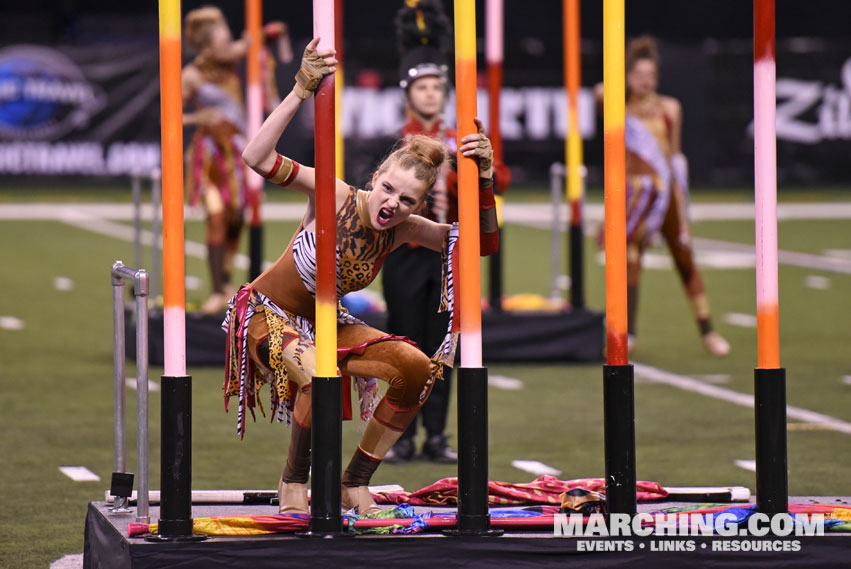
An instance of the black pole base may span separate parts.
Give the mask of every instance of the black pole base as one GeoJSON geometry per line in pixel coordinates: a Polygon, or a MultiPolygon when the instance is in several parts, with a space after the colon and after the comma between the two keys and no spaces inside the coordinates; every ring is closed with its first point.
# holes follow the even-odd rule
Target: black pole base
{"type": "Polygon", "coordinates": [[[787,513],[788,509],[787,423],[786,410],[786,376],[784,368],[772,369],[758,369],[754,371],[756,476],[756,502],[758,511],[765,514],[787,513]]]}
{"type": "Polygon", "coordinates": [[[570,303],[572,309],[585,309],[584,278],[584,262],[583,258],[584,250],[584,236],[581,224],[571,224],[569,232],[569,241],[568,250],[570,254],[568,262],[569,262],[571,282],[570,295],[570,303]]]}
{"type": "Polygon", "coordinates": [[[341,421],[342,405],[341,377],[312,377],[312,402],[311,457],[312,461],[310,523],[309,535],[330,536],[343,534],[343,520],[341,512],[342,425],[341,421]]]}
{"type": "Polygon", "coordinates": [[[634,372],[632,364],[626,365],[604,365],[604,430],[605,452],[606,492],[608,512],[635,516],[636,510],[635,422],[634,395],[634,372]]]}
{"type": "Polygon", "coordinates": [[[192,409],[191,376],[161,376],[161,491],[160,517],[158,525],[159,540],[194,540],[193,529],[191,489],[192,409]]]}
{"type": "Polygon", "coordinates": [[[262,273],[263,249],[263,225],[251,225],[249,229],[249,281],[253,281],[262,273]]]}
{"type": "Polygon", "coordinates": [[[458,397],[458,435],[459,439],[458,458],[458,506],[456,535],[490,535],[490,521],[488,503],[488,450],[487,367],[460,367],[458,373],[457,389],[458,397]]]}

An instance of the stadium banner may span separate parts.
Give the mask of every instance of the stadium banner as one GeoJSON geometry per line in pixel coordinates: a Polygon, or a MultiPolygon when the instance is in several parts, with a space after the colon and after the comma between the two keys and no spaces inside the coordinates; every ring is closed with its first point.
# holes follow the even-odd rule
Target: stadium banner
{"type": "Polygon", "coordinates": [[[63,48],[37,45],[14,45],[0,48],[0,175],[37,176],[124,176],[136,171],[148,172],[160,164],[158,52],[154,49],[142,48],[136,44],[113,44],[63,48]]]}
{"type": "MultiPolygon", "coordinates": [[[[11,45],[0,47],[0,177],[121,177],[160,166],[158,54],[154,45],[134,43],[61,46],[11,45]]],[[[689,159],[692,184],[750,187],[753,175],[752,47],[749,41],[709,41],[681,44],[663,42],[660,92],[677,97],[683,104],[683,150],[689,159]]],[[[851,133],[851,42],[800,38],[777,42],[777,123],[779,183],[831,184],[846,181],[851,133]]],[[[550,163],[562,161],[566,118],[560,66],[546,73],[506,67],[500,117],[505,153],[517,182],[545,184],[550,163]]],[[[354,183],[363,183],[395,139],[405,119],[404,95],[392,79],[396,69],[375,69],[366,53],[357,61],[354,52],[340,117],[346,138],[347,177],[354,183]],[[381,73],[384,83],[359,85],[358,69],[381,73]]],[[[583,54],[583,76],[586,82],[580,97],[579,120],[590,184],[602,183],[602,114],[592,95],[603,62],[599,48],[583,54]]],[[[312,164],[312,105],[308,104],[290,127],[278,150],[302,162],[312,164]]],[[[281,92],[289,90],[294,69],[281,65],[276,72],[281,92]]],[[[478,115],[487,121],[487,92],[479,91],[478,115]]],[[[454,92],[450,90],[446,121],[454,124],[454,92]]]]}

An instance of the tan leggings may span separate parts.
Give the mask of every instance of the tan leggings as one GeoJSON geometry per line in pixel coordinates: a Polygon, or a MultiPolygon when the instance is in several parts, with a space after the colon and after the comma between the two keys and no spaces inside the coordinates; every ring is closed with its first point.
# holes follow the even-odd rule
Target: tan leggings
{"type": "MultiPolygon", "coordinates": [[[[373,377],[386,381],[388,387],[367,425],[363,436],[353,461],[359,464],[367,460],[375,463],[369,472],[363,475],[367,479],[418,412],[420,407],[427,399],[433,385],[428,357],[414,346],[402,341],[389,340],[372,344],[366,347],[361,355],[352,354],[337,363],[343,374],[361,377],[373,377]]],[[[293,454],[304,454],[305,439],[312,425],[311,406],[311,382],[315,372],[315,348],[311,347],[300,355],[300,366],[295,357],[296,341],[284,344],[283,352],[284,362],[289,376],[299,387],[294,410],[294,419],[300,428],[293,431],[287,463],[304,464],[304,457],[293,454]]],[[[264,315],[257,313],[248,326],[248,346],[250,358],[266,369],[270,369],[268,346],[268,329],[264,315]]],[[[337,332],[338,347],[354,347],[387,334],[365,325],[353,324],[339,324],[337,332]]],[[[294,481],[305,477],[305,473],[299,473],[294,481]]],[[[354,467],[352,463],[346,473],[354,467]]],[[[284,476],[286,482],[287,474],[286,468],[284,476]]]]}

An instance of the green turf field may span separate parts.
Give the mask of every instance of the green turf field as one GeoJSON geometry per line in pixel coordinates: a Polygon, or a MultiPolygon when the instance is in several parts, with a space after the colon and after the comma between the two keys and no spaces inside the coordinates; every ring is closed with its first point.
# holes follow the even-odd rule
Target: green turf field
{"type": "MultiPolygon", "coordinates": [[[[113,466],[112,435],[112,325],[108,268],[116,258],[132,263],[132,244],[57,221],[0,221],[0,263],[3,267],[0,317],[13,316],[23,321],[23,329],[0,329],[0,382],[4,387],[0,416],[2,468],[0,472],[0,567],[44,567],[62,555],[82,552],[86,504],[103,498],[113,466]],[[57,469],[64,465],[84,465],[101,477],[101,482],[73,482],[57,469]],[[72,279],[73,289],[60,291],[53,286],[56,276],[72,279]]],[[[492,366],[489,372],[522,380],[522,390],[490,389],[490,478],[521,483],[536,476],[510,466],[514,459],[538,460],[561,471],[562,479],[603,476],[601,365],[492,366]]],[[[638,477],[668,485],[742,485],[754,489],[754,473],[736,466],[735,460],[753,460],[753,409],[638,378],[636,389],[638,477]]],[[[750,394],[755,360],[755,329],[725,324],[725,313],[755,314],[753,268],[702,270],[718,329],[733,345],[731,357],[714,361],[703,350],[676,275],[672,269],[647,269],[642,282],[638,346],[632,357],[636,362],[750,394]]],[[[782,364],[788,369],[788,403],[851,424],[851,333],[849,327],[851,275],[784,265],[780,267],[782,364]],[[812,275],[823,277],[821,289],[807,285],[812,275]]],[[[289,437],[285,427],[264,421],[249,425],[245,441],[235,436],[235,413],[223,413],[220,369],[189,369],[193,379],[193,487],[197,489],[274,488],[289,437]]],[[[845,475],[851,466],[851,435],[790,418],[789,443],[790,493],[794,495],[851,495],[851,483],[845,475]]],[[[549,293],[549,232],[512,224],[506,228],[506,293],[549,293]]],[[[851,221],[789,221],[780,223],[780,248],[820,255],[827,249],[851,251],[851,221]]],[[[417,462],[402,466],[382,465],[373,482],[399,483],[412,490],[455,473],[454,467],[417,462]]],[[[741,243],[753,243],[752,223],[712,221],[693,224],[694,236],[741,243]]],[[[604,303],[603,273],[591,238],[586,247],[588,305],[600,308],[604,303]]],[[[151,487],[159,488],[159,392],[151,392],[151,487]]],[[[294,223],[269,222],[265,234],[266,258],[273,259],[288,242],[294,223]]],[[[188,292],[190,302],[202,301],[206,293],[206,271],[203,259],[188,257],[186,273],[202,278],[201,289],[188,292]]],[[[353,424],[344,425],[344,462],[348,459],[359,436],[353,424]]],[[[187,223],[186,238],[203,243],[203,224],[187,223]]],[[[129,467],[134,468],[135,437],[128,436],[129,467]]],[[[134,391],[128,389],[128,417],[135,417],[134,391]]],[[[157,380],[162,370],[151,369],[151,377],[157,380]]],[[[21,201],[6,195],[0,202],[21,201]]]]}

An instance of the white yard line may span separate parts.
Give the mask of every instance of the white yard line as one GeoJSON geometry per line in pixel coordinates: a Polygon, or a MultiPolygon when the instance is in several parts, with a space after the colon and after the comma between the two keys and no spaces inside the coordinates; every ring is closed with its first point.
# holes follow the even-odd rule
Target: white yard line
{"type": "MultiPolygon", "coordinates": [[[[133,227],[98,217],[85,211],[72,208],[68,208],[63,210],[57,220],[75,227],[119,239],[132,242],[135,238],[133,227]]],[[[206,258],[207,254],[206,245],[197,242],[186,240],[185,245],[185,251],[187,255],[200,258],[206,258]]],[[[245,270],[249,268],[249,257],[240,253],[234,257],[234,263],[237,268],[245,270]]],[[[152,246],[154,242],[154,237],[152,231],[142,229],[141,236],[143,245],[152,246]]]]}
{"type": "Polygon", "coordinates": [[[749,328],[756,328],[757,324],[757,319],[754,315],[739,313],[727,313],[722,316],[725,323],[735,326],[749,328]]]}
{"type": "Polygon", "coordinates": [[[515,378],[497,374],[489,374],[488,379],[488,385],[499,389],[508,390],[519,390],[523,389],[524,385],[523,381],[515,378]]]}
{"type": "Polygon", "coordinates": [[[76,482],[87,481],[99,481],[101,480],[99,476],[84,466],[62,466],[58,469],[64,474],[76,482]]]}
{"type": "Polygon", "coordinates": [[[743,469],[754,472],[756,471],[756,462],[757,461],[753,460],[738,459],[734,461],[735,465],[743,469]]]}
{"type": "Polygon", "coordinates": [[[518,460],[512,460],[512,466],[516,468],[539,476],[543,475],[558,476],[561,472],[561,471],[539,461],[531,460],[518,460]]]}
{"type": "MultiPolygon", "coordinates": [[[[635,375],[643,379],[725,401],[741,406],[750,408],[754,408],[754,396],[703,382],[690,377],[673,373],[644,364],[634,363],[635,375]]],[[[787,406],[786,410],[788,418],[819,425],[831,430],[851,435],[851,423],[824,414],[793,406],[787,406]]]]}

